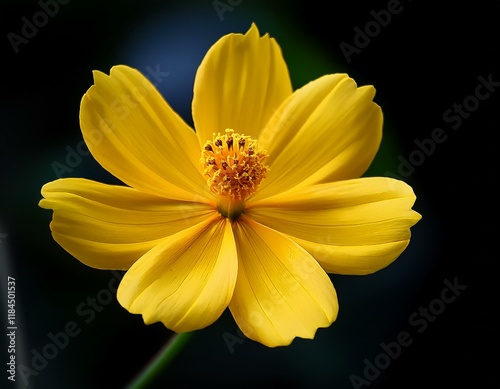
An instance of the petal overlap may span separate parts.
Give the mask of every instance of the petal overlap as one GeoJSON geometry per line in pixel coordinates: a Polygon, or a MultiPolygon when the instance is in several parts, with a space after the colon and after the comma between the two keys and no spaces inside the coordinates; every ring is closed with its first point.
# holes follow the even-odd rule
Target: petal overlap
{"type": "Polygon", "coordinates": [[[270,167],[270,171],[254,199],[261,199],[300,186],[360,177],[370,165],[379,147],[382,134],[382,113],[380,107],[372,101],[376,90],[371,86],[357,87],[356,83],[345,74],[334,74],[321,77],[297,90],[282,104],[272,117],[260,136],[259,142],[269,153],[267,161],[270,167]]]}
{"type": "Polygon", "coordinates": [[[201,197],[212,197],[202,176],[199,160],[200,150],[195,133],[169,106],[148,79],[135,69],[120,65],[112,68],[109,76],[98,71],[94,71],[94,84],[82,98],[80,113],[80,123],[85,142],[93,156],[105,169],[128,185],[145,192],[173,199],[196,201],[201,197]]]}
{"type": "Polygon", "coordinates": [[[337,318],[338,308],[336,293],[330,280],[325,272],[308,252],[287,237],[242,215],[234,224],[234,229],[239,261],[238,279],[232,301],[229,306],[235,321],[246,336],[270,347],[288,345],[296,337],[312,339],[318,328],[328,326],[337,318]]]}
{"type": "Polygon", "coordinates": [[[410,237],[410,228],[422,217],[412,209],[415,199],[412,188],[405,183],[391,178],[373,177],[363,178],[316,185],[255,202],[245,210],[246,215],[256,221],[287,235],[309,251],[319,262],[326,271],[339,274],[367,274],[379,270],[392,262],[408,245],[410,237]]]}
{"type": "Polygon", "coordinates": [[[127,269],[140,257],[160,242],[164,238],[197,224],[216,213],[213,207],[207,204],[171,200],[141,192],[124,186],[108,185],[84,179],[64,178],[45,184],[42,190],[43,198],[40,203],[41,207],[54,210],[53,219],[50,226],[54,239],[67,251],[86,265],[97,268],[122,270],[127,269]]]}
{"type": "Polygon", "coordinates": [[[146,324],[161,322],[168,328],[177,332],[191,331],[203,328],[213,323],[227,307],[233,294],[238,268],[236,248],[230,222],[226,219],[216,215],[192,227],[165,239],[136,262],[125,274],[118,289],[117,297],[120,304],[133,313],[141,313],[146,324]]]}

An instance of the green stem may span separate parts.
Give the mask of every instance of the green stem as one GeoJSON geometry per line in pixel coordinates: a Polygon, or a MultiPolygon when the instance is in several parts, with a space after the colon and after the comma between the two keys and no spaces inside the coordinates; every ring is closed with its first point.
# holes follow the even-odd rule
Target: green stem
{"type": "Polygon", "coordinates": [[[143,389],[154,380],[177,355],[183,348],[193,334],[192,332],[185,332],[187,333],[174,334],[165,345],[144,369],[140,373],[125,389],[143,389]]]}

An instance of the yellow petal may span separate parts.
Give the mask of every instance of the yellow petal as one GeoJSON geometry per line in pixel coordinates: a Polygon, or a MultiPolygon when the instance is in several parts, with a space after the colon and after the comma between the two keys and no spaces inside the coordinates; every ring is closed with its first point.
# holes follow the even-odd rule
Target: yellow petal
{"type": "Polygon", "coordinates": [[[321,77],[296,91],[283,104],[272,118],[262,133],[259,140],[262,147],[268,151],[269,157],[266,162],[271,168],[255,197],[259,199],[279,193],[299,185],[304,186],[322,182],[327,182],[360,177],[370,165],[379,147],[382,131],[382,113],[380,107],[372,101],[376,90],[371,86],[357,87],[355,82],[345,74],[335,74],[321,77]]]}
{"type": "Polygon", "coordinates": [[[228,127],[238,133],[248,135],[255,139],[278,106],[292,93],[292,88],[287,67],[282,56],[281,50],[275,40],[267,35],[259,38],[259,31],[253,23],[246,35],[238,34],[230,34],[223,37],[210,48],[197,71],[194,86],[194,94],[192,108],[194,122],[201,146],[206,140],[211,139],[214,132],[223,132],[228,127]]]}
{"type": "Polygon", "coordinates": [[[267,346],[272,347],[290,344],[295,337],[313,339],[317,328],[329,326],[337,317],[338,307],[336,293],[328,276],[311,255],[297,244],[281,234],[255,222],[245,216],[241,216],[233,225],[238,253],[239,264],[237,284],[229,307],[239,327],[246,336],[267,346]]]}
{"type": "Polygon", "coordinates": [[[81,104],[80,121],[84,139],[95,159],[107,170],[126,184],[139,190],[164,197],[182,200],[191,200],[197,196],[210,196],[199,165],[200,150],[195,133],[170,107],[150,82],[137,70],[124,66],[116,66],[111,69],[110,76],[94,71],[94,84],[83,97],[81,104]]]}
{"type": "Polygon", "coordinates": [[[132,313],[141,313],[146,324],[161,321],[168,328],[177,332],[185,332],[203,328],[214,322],[223,312],[231,299],[236,281],[238,263],[235,244],[229,220],[215,215],[208,220],[166,239],[139,259],[128,271],[122,280],[118,289],[117,297],[120,304],[132,313]]]}
{"type": "Polygon", "coordinates": [[[357,245],[345,246],[322,244],[290,237],[298,243],[315,257],[327,273],[350,275],[364,275],[371,274],[388,266],[405,250],[409,243],[409,239],[400,241],[385,243],[366,245],[357,245]]]}
{"type": "Polygon", "coordinates": [[[418,213],[412,210],[415,198],[412,188],[403,182],[389,178],[371,177],[316,185],[252,203],[245,211],[246,215],[254,220],[289,236],[312,254],[327,272],[342,274],[365,274],[372,273],[388,265],[395,260],[409,243],[410,229],[421,217],[418,213]]]}
{"type": "Polygon", "coordinates": [[[88,180],[68,178],[58,180],[45,184],[42,189],[43,198],[40,202],[40,207],[54,210],[53,219],[50,225],[54,239],[67,251],[79,260],[89,266],[102,269],[127,269],[139,258],[163,239],[200,222],[216,212],[209,204],[177,201],[142,193],[132,188],[103,184],[88,180]]]}

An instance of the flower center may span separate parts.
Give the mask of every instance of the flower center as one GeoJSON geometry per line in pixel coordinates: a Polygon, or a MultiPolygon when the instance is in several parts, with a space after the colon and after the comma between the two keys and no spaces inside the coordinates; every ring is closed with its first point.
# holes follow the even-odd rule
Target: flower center
{"type": "Polygon", "coordinates": [[[206,142],[202,150],[200,161],[204,168],[204,174],[207,178],[207,183],[211,191],[219,196],[218,208],[222,215],[235,219],[243,210],[243,201],[253,194],[269,169],[263,162],[268,155],[259,146],[257,141],[248,136],[236,133],[231,129],[226,129],[224,134],[218,133],[213,135],[213,140],[206,142]]]}

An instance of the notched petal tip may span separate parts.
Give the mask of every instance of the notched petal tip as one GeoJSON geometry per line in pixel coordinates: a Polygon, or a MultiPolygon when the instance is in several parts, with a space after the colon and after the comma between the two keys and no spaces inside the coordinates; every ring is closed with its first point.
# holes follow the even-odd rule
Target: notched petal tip
{"type": "Polygon", "coordinates": [[[108,77],[109,75],[99,70],[95,69],[96,70],[92,70],[93,80],[94,78],[94,83],[99,79],[102,77],[108,77]]]}
{"type": "Polygon", "coordinates": [[[121,64],[117,64],[119,65],[113,65],[110,69],[109,73],[106,73],[102,71],[96,69],[92,71],[94,82],[114,75],[113,73],[117,72],[118,71],[136,71],[138,70],[134,68],[127,65],[121,64]]]}
{"type": "Polygon", "coordinates": [[[107,74],[99,70],[92,70],[93,79],[93,83],[84,95],[83,97],[85,97],[95,86],[95,85],[106,82],[106,80],[110,77],[109,74],[107,74]]]}
{"type": "Polygon", "coordinates": [[[252,22],[250,27],[247,31],[245,35],[248,36],[255,36],[259,37],[260,35],[259,29],[258,28],[255,22],[252,22]]]}

